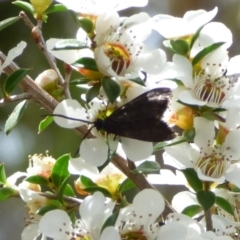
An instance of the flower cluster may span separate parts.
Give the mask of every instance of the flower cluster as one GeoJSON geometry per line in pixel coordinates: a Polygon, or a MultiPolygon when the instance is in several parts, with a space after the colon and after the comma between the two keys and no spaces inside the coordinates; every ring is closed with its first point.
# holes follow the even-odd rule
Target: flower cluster
{"type": "MultiPolygon", "coordinates": [[[[32,35],[39,48],[45,55],[52,69],[45,70],[34,81],[29,82],[28,69],[19,69],[11,74],[1,86],[2,97],[0,104],[23,99],[8,119],[4,132],[9,133],[18,122],[26,106],[27,99],[31,98],[49,110],[53,110],[39,125],[39,132],[45,130],[53,121],[61,127],[76,130],[82,134],[82,138],[77,155],[65,154],[56,160],[49,156],[37,155],[29,156],[29,166],[25,172],[18,172],[7,178],[2,163],[0,167],[0,200],[18,196],[27,204],[31,218],[22,234],[22,239],[87,239],[91,240],[116,239],[134,239],[145,240],[176,239],[223,240],[240,239],[239,197],[240,185],[240,119],[240,91],[239,87],[240,55],[230,57],[229,52],[233,39],[231,31],[222,23],[213,21],[218,11],[217,7],[210,11],[200,10],[187,12],[182,18],[161,14],[154,16],[141,12],[128,17],[122,17],[118,11],[131,7],[141,7],[147,5],[148,0],[116,0],[108,1],[82,0],[58,0],[59,4],[52,4],[52,0],[32,1],[28,4],[16,0],[15,4],[31,13],[38,23],[34,28],[30,20],[21,12],[21,16],[32,29],[32,35]],[[79,27],[75,39],[57,39],[53,36],[45,42],[41,32],[42,23],[46,22],[50,13],[71,10],[79,27]],[[151,184],[184,185],[190,190],[177,193],[170,204],[151,184]],[[173,55],[170,62],[165,51],[159,48],[153,50],[146,44],[153,30],[164,38],[164,45],[173,55]],[[22,87],[28,93],[31,85],[35,87],[28,94],[16,98],[11,95],[12,90],[25,77],[27,84],[22,87]],[[162,150],[164,164],[174,168],[175,172],[160,167],[152,153],[162,150]],[[140,190],[131,201],[126,200],[126,191],[138,186],[140,190]],[[55,57],[64,63],[65,77],[63,77],[56,64],[55,57]],[[69,85],[75,87],[79,97],[74,99],[69,85]],[[78,79],[72,79],[72,72],[77,75],[78,79]]],[[[4,73],[15,57],[21,54],[26,46],[26,42],[21,42],[10,51],[3,64],[0,63],[0,73],[4,73]]],[[[18,17],[0,23],[0,30],[17,21],[18,17]]]]}

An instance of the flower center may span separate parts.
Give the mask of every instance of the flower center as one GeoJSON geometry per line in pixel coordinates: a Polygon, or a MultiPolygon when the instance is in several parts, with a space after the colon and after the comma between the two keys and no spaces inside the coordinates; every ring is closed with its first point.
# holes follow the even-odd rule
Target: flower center
{"type": "Polygon", "coordinates": [[[123,72],[129,67],[130,63],[130,57],[128,53],[124,47],[122,45],[114,43],[115,44],[111,43],[112,44],[107,43],[106,45],[105,43],[105,50],[104,48],[105,53],[109,58],[111,62],[112,69],[119,75],[123,72]]]}
{"type": "Polygon", "coordinates": [[[224,175],[230,164],[230,162],[226,158],[221,152],[219,147],[215,146],[214,148],[210,149],[211,153],[201,152],[201,156],[198,160],[196,165],[200,168],[203,174],[210,177],[217,178],[222,177],[220,176],[224,175]]]}

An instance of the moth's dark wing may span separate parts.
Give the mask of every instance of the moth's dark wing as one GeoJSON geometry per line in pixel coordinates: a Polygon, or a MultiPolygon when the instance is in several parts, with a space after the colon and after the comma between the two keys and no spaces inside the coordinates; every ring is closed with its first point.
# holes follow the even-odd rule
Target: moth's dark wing
{"type": "Polygon", "coordinates": [[[142,94],[126,104],[122,106],[112,113],[108,118],[118,122],[136,120],[134,119],[143,118],[149,115],[155,116],[159,118],[160,118],[164,115],[163,114],[167,108],[171,91],[169,88],[158,88],[151,90],[142,94]]]}
{"type": "Polygon", "coordinates": [[[169,127],[166,123],[161,120],[162,116],[168,105],[169,97],[171,93],[170,89],[166,88],[157,88],[142,94],[136,98],[121,107],[115,111],[108,117],[104,121],[104,128],[108,133],[112,133],[116,135],[140,140],[144,141],[155,142],[173,139],[175,136],[174,132],[169,127]]]}
{"type": "Polygon", "coordinates": [[[169,140],[173,139],[176,135],[168,125],[163,121],[159,118],[158,119],[154,116],[147,116],[149,117],[145,117],[137,119],[133,119],[129,121],[123,121],[119,122],[109,118],[105,119],[104,124],[104,129],[109,133],[119,136],[131,138],[144,141],[153,142],[157,142],[169,140]]]}

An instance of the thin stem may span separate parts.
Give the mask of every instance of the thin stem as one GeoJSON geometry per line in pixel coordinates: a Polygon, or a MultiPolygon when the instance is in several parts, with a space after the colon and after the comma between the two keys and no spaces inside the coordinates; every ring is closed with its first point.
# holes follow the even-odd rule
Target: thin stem
{"type": "Polygon", "coordinates": [[[204,214],[205,218],[206,226],[207,231],[213,231],[213,229],[212,216],[211,209],[207,210],[204,210],[204,214]]]}
{"type": "Polygon", "coordinates": [[[10,103],[23,100],[28,99],[32,98],[30,97],[32,96],[28,93],[21,93],[23,94],[15,95],[11,96],[7,98],[0,99],[0,107],[4,106],[10,103]]]}

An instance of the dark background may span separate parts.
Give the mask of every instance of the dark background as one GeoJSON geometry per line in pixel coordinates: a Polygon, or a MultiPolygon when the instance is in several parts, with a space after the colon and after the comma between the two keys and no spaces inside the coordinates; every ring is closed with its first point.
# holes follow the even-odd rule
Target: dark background
{"type": "MultiPolygon", "coordinates": [[[[0,163],[4,162],[6,170],[8,176],[17,171],[25,171],[28,165],[28,154],[43,153],[48,150],[52,156],[56,158],[65,153],[71,152],[75,152],[79,145],[80,140],[73,132],[59,127],[53,124],[50,128],[38,135],[38,125],[42,115],[46,112],[34,103],[30,102],[27,110],[18,126],[7,136],[0,130],[0,163]]],[[[216,5],[220,9],[214,21],[220,21],[227,25],[233,33],[234,37],[234,44],[229,50],[230,56],[238,55],[240,51],[239,41],[240,37],[240,10],[239,12],[240,2],[236,0],[166,0],[149,0],[148,6],[144,8],[132,8],[119,13],[124,16],[143,11],[148,12],[150,16],[160,13],[182,17],[186,11],[199,9],[212,10],[216,5]]],[[[28,45],[23,54],[15,60],[22,68],[31,68],[30,76],[34,79],[40,73],[49,67],[46,61],[35,45],[31,37],[29,28],[20,21],[0,32],[0,50],[6,54],[9,50],[17,45],[22,40],[26,41],[28,45]]],[[[27,217],[26,210],[21,200],[17,199],[11,199],[0,203],[0,240],[14,240],[21,239],[21,233],[25,225],[24,218],[27,217]]],[[[50,38],[74,38],[78,28],[69,12],[64,13],[50,14],[47,24],[43,24],[43,33],[46,40],[50,38]]],[[[13,16],[17,16],[20,10],[9,1],[0,1],[0,21],[13,16]]],[[[12,103],[0,109],[0,129],[4,129],[4,124],[8,116],[12,111],[16,104],[12,103]]],[[[152,34],[152,38],[147,41],[150,49],[162,47],[161,40],[158,34],[152,34]]],[[[2,75],[0,81],[4,79],[4,75],[2,75]]],[[[76,90],[75,95],[79,94],[76,90]]],[[[59,64],[60,69],[63,66],[59,64]]],[[[165,191],[164,188],[161,192],[165,191]]]]}

